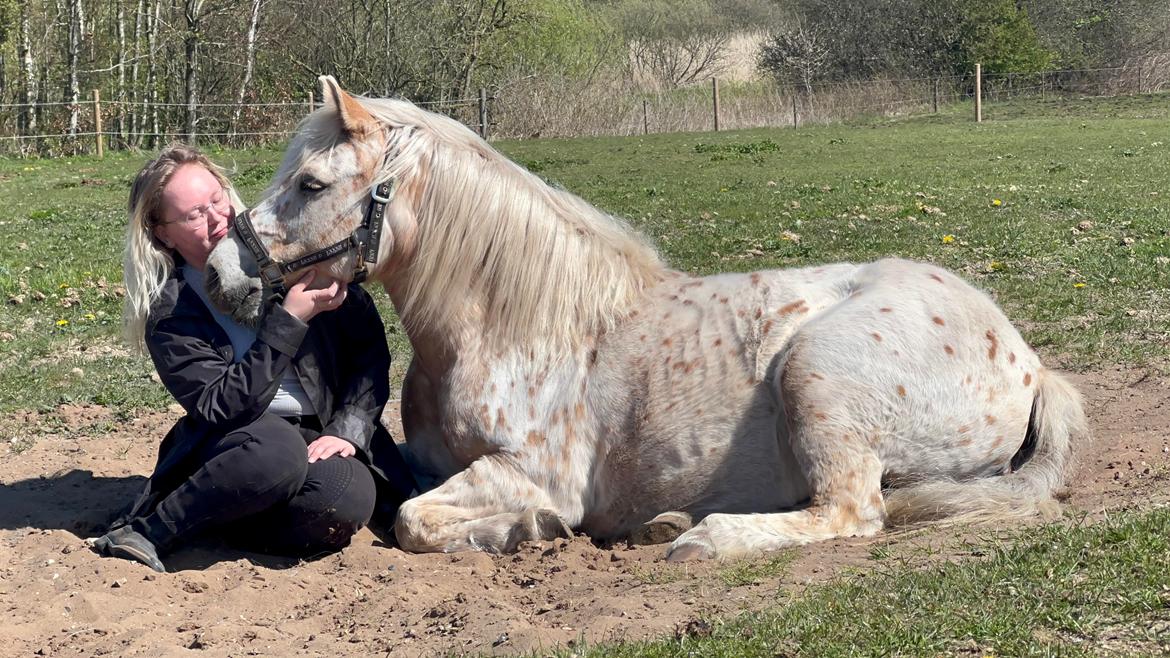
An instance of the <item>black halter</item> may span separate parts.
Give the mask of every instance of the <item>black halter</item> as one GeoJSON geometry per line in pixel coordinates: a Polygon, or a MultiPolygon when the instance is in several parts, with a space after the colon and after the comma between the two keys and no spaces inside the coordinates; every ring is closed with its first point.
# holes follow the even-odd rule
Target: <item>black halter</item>
{"type": "Polygon", "coordinates": [[[327,247],[286,263],[274,260],[258,237],[251,222],[248,209],[236,216],[234,224],[237,234],[252,254],[258,264],[262,280],[275,293],[282,296],[287,292],[282,280],[290,273],[311,265],[333,258],[353,250],[358,252],[359,258],[354,270],[352,281],[358,283],[364,281],[368,273],[367,265],[377,262],[385,207],[393,198],[395,179],[390,177],[371,191],[371,202],[365,213],[362,224],[347,237],[327,247]]]}

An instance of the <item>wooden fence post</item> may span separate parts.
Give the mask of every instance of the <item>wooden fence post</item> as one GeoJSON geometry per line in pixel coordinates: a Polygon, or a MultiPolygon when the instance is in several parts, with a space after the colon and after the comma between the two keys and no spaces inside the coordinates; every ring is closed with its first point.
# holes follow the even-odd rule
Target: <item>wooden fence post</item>
{"type": "Polygon", "coordinates": [[[719,131],[720,127],[720,104],[718,82],[717,78],[712,77],[713,107],[714,131],[719,131]]]}
{"type": "Polygon", "coordinates": [[[314,92],[310,90],[307,94],[308,106],[308,112],[311,113],[315,110],[315,101],[314,92]]]}
{"type": "Polygon", "coordinates": [[[486,88],[479,88],[479,110],[480,132],[481,137],[486,140],[488,139],[488,118],[487,99],[486,88]]]}
{"type": "Polygon", "coordinates": [[[644,99],[642,102],[643,116],[643,134],[648,136],[648,101],[644,99]]]}
{"type": "Polygon", "coordinates": [[[975,69],[975,104],[976,122],[982,122],[982,106],[981,83],[981,64],[976,62],[975,69]]]}
{"type": "Polygon", "coordinates": [[[1142,63],[1139,59],[1137,66],[1137,93],[1140,94],[1142,93],[1142,78],[1143,68],[1142,63]]]}
{"type": "Polygon", "coordinates": [[[791,100],[792,122],[793,127],[796,128],[798,126],[797,103],[796,92],[795,88],[790,89],[791,100]]]}
{"type": "Polygon", "coordinates": [[[104,158],[104,140],[100,98],[100,90],[94,88],[93,93],[93,98],[95,122],[96,141],[97,155],[99,159],[104,158]]]}
{"type": "Polygon", "coordinates": [[[933,100],[932,105],[934,114],[938,114],[939,92],[939,80],[937,77],[933,82],[933,100]]]}

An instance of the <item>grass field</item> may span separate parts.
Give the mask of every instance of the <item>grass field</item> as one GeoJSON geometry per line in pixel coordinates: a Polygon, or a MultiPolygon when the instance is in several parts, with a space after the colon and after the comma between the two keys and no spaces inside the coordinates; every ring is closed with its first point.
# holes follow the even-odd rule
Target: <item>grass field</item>
{"type": "MultiPolygon", "coordinates": [[[[797,266],[895,255],[928,260],[953,269],[993,294],[1049,364],[1080,371],[1118,364],[1170,371],[1170,134],[1166,126],[1170,95],[1067,102],[1023,102],[988,107],[989,121],[977,126],[958,110],[931,117],[838,126],[696,134],[499,143],[497,147],[545,178],[626,219],[653,239],[672,266],[695,273],[797,266]]],[[[894,565],[886,572],[825,587],[766,615],[716,625],[712,635],[597,650],[598,655],[804,655],[969,653],[1091,655],[1115,651],[1092,642],[1105,628],[1142,629],[1167,618],[1170,516],[1156,509],[1085,529],[1038,529],[985,559],[921,570],[894,565]],[[979,614],[965,611],[978,598],[979,614]]],[[[121,249],[129,180],[147,156],[120,153],[99,159],[0,160],[0,429],[16,411],[38,410],[51,426],[54,408],[71,401],[107,405],[123,418],[170,402],[145,358],[129,353],[119,340],[121,249]]],[[[231,168],[245,199],[255,199],[275,168],[280,151],[214,152],[215,159],[231,168]]],[[[1145,655],[1166,651],[1167,634],[1149,638],[1135,630],[1131,643],[1117,651],[1145,655]]],[[[381,294],[399,374],[409,359],[409,348],[381,294]]]]}

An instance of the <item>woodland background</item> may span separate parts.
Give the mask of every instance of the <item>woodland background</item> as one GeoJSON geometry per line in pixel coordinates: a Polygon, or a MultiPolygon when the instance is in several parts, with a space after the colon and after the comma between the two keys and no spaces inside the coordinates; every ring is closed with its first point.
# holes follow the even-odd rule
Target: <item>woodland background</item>
{"type": "Polygon", "coordinates": [[[152,148],[174,138],[236,146],[279,142],[310,107],[318,74],[331,74],[354,94],[402,96],[476,125],[480,90],[490,99],[492,136],[523,137],[709,130],[712,78],[720,78],[727,128],[829,120],[860,112],[891,114],[971,96],[973,64],[983,64],[986,93],[1076,93],[1096,95],[1157,91],[1170,83],[1170,4],[1162,0],[597,0],[0,0],[0,154],[51,155],[92,150],[96,128],[93,93],[98,90],[107,148],[152,148]]]}

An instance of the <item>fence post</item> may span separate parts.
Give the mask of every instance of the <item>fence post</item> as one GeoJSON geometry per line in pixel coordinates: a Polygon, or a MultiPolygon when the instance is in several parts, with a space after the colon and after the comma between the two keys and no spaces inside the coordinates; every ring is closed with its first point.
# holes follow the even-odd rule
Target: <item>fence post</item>
{"type": "Polygon", "coordinates": [[[1142,63],[1139,59],[1137,66],[1137,93],[1140,95],[1142,92],[1142,63]]]}
{"type": "Polygon", "coordinates": [[[720,127],[720,104],[718,82],[717,78],[712,77],[713,107],[714,131],[719,131],[720,127]]]}
{"type": "Polygon", "coordinates": [[[938,77],[933,82],[933,100],[932,105],[934,114],[938,114],[939,93],[939,89],[940,85],[938,77]]]}
{"type": "Polygon", "coordinates": [[[798,125],[797,105],[796,92],[795,87],[790,90],[791,101],[792,121],[793,126],[795,129],[798,125]]]}
{"type": "Polygon", "coordinates": [[[643,134],[648,136],[648,100],[643,99],[642,103],[643,115],[643,134]]]}
{"type": "Polygon", "coordinates": [[[315,101],[314,92],[310,90],[307,94],[308,106],[308,112],[311,113],[315,110],[315,101]]]}
{"type": "Polygon", "coordinates": [[[488,139],[488,118],[487,99],[486,88],[479,88],[479,110],[480,132],[481,137],[486,140],[488,139]]]}
{"type": "Polygon", "coordinates": [[[96,89],[92,90],[93,96],[95,123],[96,141],[97,155],[99,159],[104,158],[104,140],[100,98],[100,90],[96,89]]]}
{"type": "Polygon", "coordinates": [[[975,63],[975,104],[976,122],[982,122],[982,107],[981,84],[981,63],[975,63]]]}

